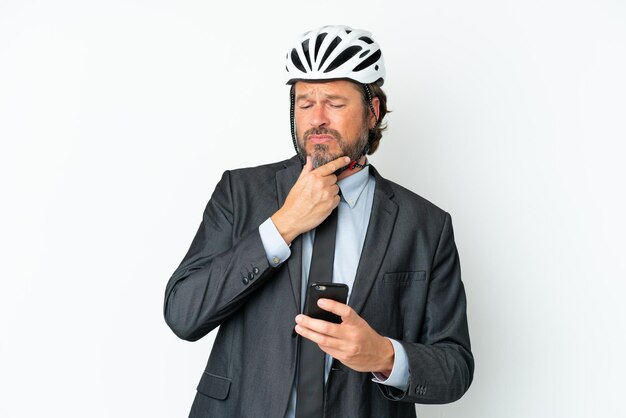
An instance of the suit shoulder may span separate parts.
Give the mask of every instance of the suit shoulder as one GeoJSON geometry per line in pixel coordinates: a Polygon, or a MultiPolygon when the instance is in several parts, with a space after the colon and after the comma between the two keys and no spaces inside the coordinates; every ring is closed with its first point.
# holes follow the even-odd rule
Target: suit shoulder
{"type": "Polygon", "coordinates": [[[407,209],[408,208],[419,213],[428,215],[431,219],[439,219],[443,220],[448,214],[445,210],[441,208],[425,198],[410,190],[392,181],[385,179],[382,180],[386,182],[393,192],[395,201],[403,208],[407,209]]]}

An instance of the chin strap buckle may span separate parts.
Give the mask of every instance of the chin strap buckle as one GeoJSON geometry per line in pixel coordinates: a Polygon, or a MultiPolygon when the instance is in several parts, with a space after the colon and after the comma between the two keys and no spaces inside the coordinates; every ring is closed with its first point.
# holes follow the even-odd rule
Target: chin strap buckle
{"type": "Polygon", "coordinates": [[[360,164],[356,161],[352,161],[349,165],[348,167],[350,170],[354,170],[356,168],[363,168],[366,166],[360,164]]]}

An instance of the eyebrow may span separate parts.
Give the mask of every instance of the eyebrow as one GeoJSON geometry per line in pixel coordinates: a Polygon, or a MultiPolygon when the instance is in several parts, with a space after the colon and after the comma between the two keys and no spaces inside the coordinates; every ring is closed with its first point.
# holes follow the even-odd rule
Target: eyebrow
{"type": "MultiPolygon", "coordinates": [[[[330,100],[347,100],[347,97],[340,95],[335,94],[332,94],[328,95],[323,95],[325,99],[330,100]]],[[[296,101],[305,100],[309,99],[310,95],[306,93],[302,94],[297,95],[295,99],[296,101]]]]}

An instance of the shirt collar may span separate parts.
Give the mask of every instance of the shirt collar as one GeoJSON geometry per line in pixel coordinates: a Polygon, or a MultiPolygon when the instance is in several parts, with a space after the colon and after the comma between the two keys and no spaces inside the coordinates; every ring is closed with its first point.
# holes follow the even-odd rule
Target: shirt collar
{"type": "Polygon", "coordinates": [[[359,198],[366,187],[369,177],[369,166],[366,166],[358,172],[341,180],[337,183],[340,188],[342,200],[346,202],[352,210],[357,203],[359,198]]]}

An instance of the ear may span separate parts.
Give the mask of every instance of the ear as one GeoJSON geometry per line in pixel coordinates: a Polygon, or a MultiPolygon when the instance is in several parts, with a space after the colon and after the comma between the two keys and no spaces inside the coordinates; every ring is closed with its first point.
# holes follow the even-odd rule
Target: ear
{"type": "Polygon", "coordinates": [[[375,114],[371,114],[371,110],[370,108],[369,128],[373,129],[380,114],[380,101],[378,97],[373,97],[372,100],[372,107],[374,108],[375,114]]]}

